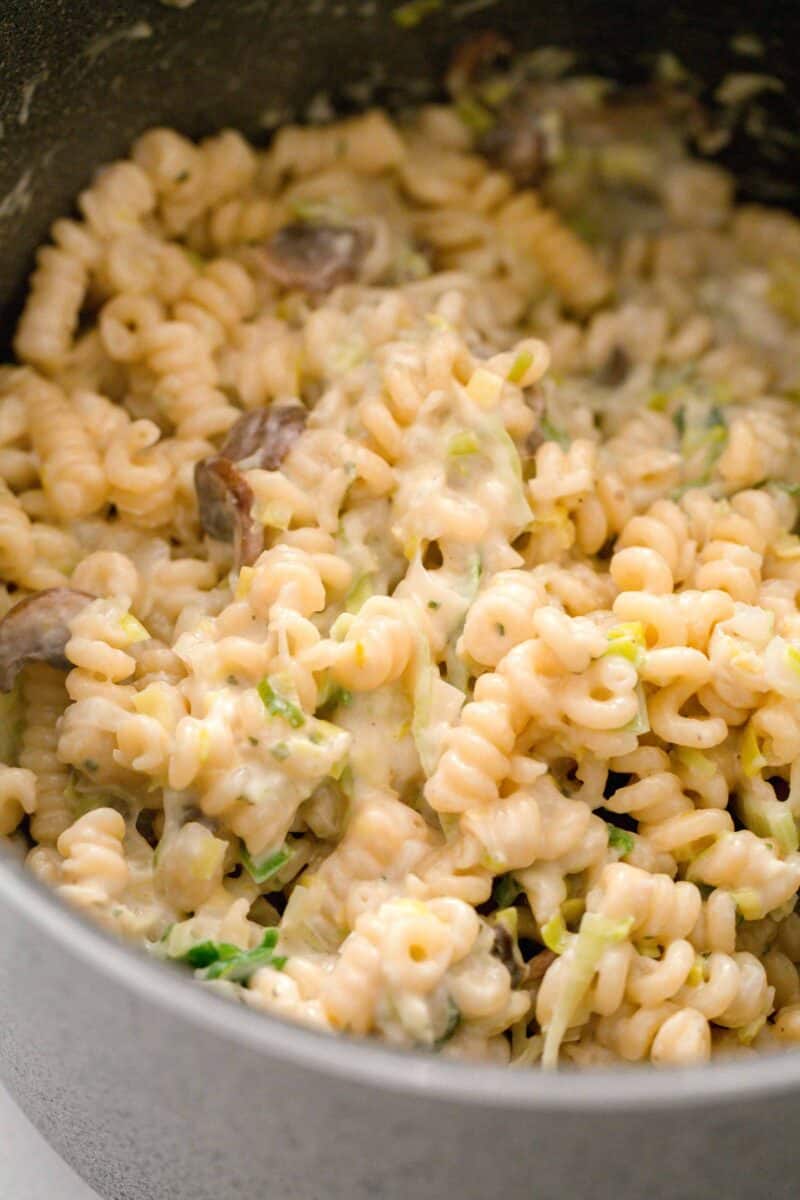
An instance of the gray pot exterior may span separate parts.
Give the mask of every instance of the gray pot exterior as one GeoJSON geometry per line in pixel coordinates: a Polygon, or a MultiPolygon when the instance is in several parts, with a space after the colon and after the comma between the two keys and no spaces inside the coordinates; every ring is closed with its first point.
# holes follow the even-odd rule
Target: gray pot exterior
{"type": "Polygon", "coordinates": [[[800,1115],[800,1058],[787,1076],[785,1060],[742,1064],[719,1095],[697,1094],[697,1072],[660,1075],[648,1069],[636,1071],[637,1093],[617,1074],[596,1075],[589,1094],[583,1080],[470,1068],[355,1046],[254,1015],[183,980],[176,971],[132,953],[65,912],[8,864],[0,863],[0,1073],[22,1107],[62,1156],[107,1200],[206,1200],[253,1195],[300,1200],[481,1200],[494,1197],[546,1200],[661,1200],[757,1200],[799,1195],[800,1164],[794,1127],[800,1115]],[[747,1084],[761,1071],[756,1090],[747,1084]]]}

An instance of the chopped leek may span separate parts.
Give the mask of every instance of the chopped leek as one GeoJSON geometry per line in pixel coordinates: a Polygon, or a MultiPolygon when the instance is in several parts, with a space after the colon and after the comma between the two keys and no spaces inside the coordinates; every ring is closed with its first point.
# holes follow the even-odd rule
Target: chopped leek
{"type": "Polygon", "coordinates": [[[501,910],[511,906],[523,890],[512,873],[507,873],[496,878],[493,885],[492,896],[493,903],[501,910]]]}
{"type": "Polygon", "coordinates": [[[366,601],[372,596],[374,591],[371,574],[365,573],[355,579],[345,596],[345,608],[348,613],[354,614],[358,612],[366,601]]]}
{"type": "Polygon", "coordinates": [[[764,905],[757,890],[750,888],[745,888],[733,892],[732,897],[744,920],[761,920],[766,914],[764,905]]]}
{"type": "Polygon", "coordinates": [[[559,910],[546,924],[541,927],[541,933],[543,944],[553,952],[560,955],[566,950],[569,944],[564,916],[559,910]]]}
{"type": "Polygon", "coordinates": [[[533,354],[527,350],[522,350],[516,357],[508,373],[507,377],[508,381],[514,384],[520,384],[533,362],[533,354]]]}
{"type": "Polygon", "coordinates": [[[480,443],[477,436],[474,431],[464,431],[454,435],[450,438],[447,449],[448,456],[453,457],[467,456],[480,452],[480,443]]]}
{"type": "Polygon", "coordinates": [[[177,958],[197,970],[198,977],[204,980],[224,980],[244,984],[261,967],[269,966],[281,971],[287,960],[285,956],[273,954],[278,938],[278,929],[271,928],[266,930],[260,945],[251,951],[244,951],[240,947],[227,943],[217,943],[209,940],[195,945],[177,958]]]}
{"type": "Polygon", "coordinates": [[[400,5],[393,9],[392,18],[396,25],[403,29],[410,29],[416,27],[429,15],[439,10],[442,6],[442,0],[407,0],[407,2],[400,5]]]}
{"type": "Polygon", "coordinates": [[[639,621],[621,623],[609,629],[607,635],[609,645],[605,655],[618,655],[627,659],[639,670],[643,663],[646,644],[644,625],[639,621]]]}
{"type": "Polygon", "coordinates": [[[678,747],[675,752],[677,758],[686,768],[702,778],[710,778],[717,773],[717,768],[713,761],[701,751],[686,747],[678,747]]]}
{"type": "Polygon", "coordinates": [[[269,678],[265,677],[257,686],[258,693],[267,711],[273,715],[281,717],[293,728],[300,728],[305,722],[305,716],[299,706],[279,693],[269,678]]]}
{"type": "Polygon", "coordinates": [[[704,451],[705,455],[699,482],[707,482],[712,468],[722,452],[728,435],[726,420],[720,408],[702,396],[690,396],[674,414],[673,421],[681,438],[681,452],[684,459],[688,459],[704,451]]]}
{"type": "Polygon", "coordinates": [[[744,1045],[748,1045],[754,1040],[765,1024],[767,1019],[766,1014],[763,1014],[748,1024],[740,1028],[736,1031],[738,1041],[744,1045]]]}
{"type": "Polygon", "coordinates": [[[800,841],[794,815],[787,801],[778,800],[775,796],[759,796],[745,790],[745,794],[740,797],[738,805],[741,817],[747,828],[760,837],[773,839],[781,852],[787,854],[793,853],[800,848],[800,841]]]}
{"type": "Polygon", "coordinates": [[[597,913],[585,913],[579,930],[568,948],[569,960],[565,959],[566,971],[563,977],[553,1016],[545,1032],[545,1041],[542,1062],[545,1068],[557,1067],[560,1046],[573,1018],[591,985],[593,977],[603,955],[607,949],[627,938],[634,924],[634,917],[614,920],[597,913]]]}
{"type": "Polygon", "coordinates": [[[635,844],[635,838],[632,833],[609,822],[606,822],[608,831],[608,842],[609,848],[620,851],[620,857],[623,857],[633,851],[635,844]]]}
{"type": "Polygon", "coordinates": [[[705,981],[705,960],[699,955],[697,955],[686,979],[687,986],[696,987],[701,986],[705,981]]]}
{"type": "Polygon", "coordinates": [[[644,937],[635,943],[635,947],[636,951],[640,956],[655,960],[661,958],[661,949],[660,945],[655,937],[644,937]]]}
{"type": "Polygon", "coordinates": [[[636,688],[638,704],[638,710],[637,715],[623,727],[622,731],[636,734],[638,736],[646,733],[650,731],[650,726],[646,698],[643,687],[640,683],[636,688]]]}
{"type": "Polygon", "coordinates": [[[243,844],[240,852],[241,862],[255,883],[260,884],[264,883],[277,873],[292,858],[292,853],[285,845],[277,850],[271,850],[255,859],[249,853],[243,844]]]}
{"type": "Polygon", "coordinates": [[[543,414],[539,423],[539,430],[546,441],[554,441],[564,449],[568,448],[570,441],[569,436],[562,430],[553,424],[547,414],[543,414]]]}
{"type": "Polygon", "coordinates": [[[585,900],[580,897],[573,897],[564,901],[561,906],[561,912],[568,927],[569,926],[579,922],[585,911],[585,900]]]}
{"type": "Polygon", "coordinates": [[[151,635],[140,621],[130,613],[125,613],[120,617],[119,622],[120,627],[125,637],[127,646],[149,639],[151,635]]]}
{"type": "Polygon", "coordinates": [[[752,723],[748,722],[740,741],[740,756],[743,772],[749,778],[756,777],[767,764],[767,760],[762,753],[758,738],[752,723]]]}
{"type": "Polygon", "coordinates": [[[340,706],[346,707],[351,705],[353,701],[353,693],[328,679],[322,686],[316,711],[317,716],[327,720],[340,706]]]}

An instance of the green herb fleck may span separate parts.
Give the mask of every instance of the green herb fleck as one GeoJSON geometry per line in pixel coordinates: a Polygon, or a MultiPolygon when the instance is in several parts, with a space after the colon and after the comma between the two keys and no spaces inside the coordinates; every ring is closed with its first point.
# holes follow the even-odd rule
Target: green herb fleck
{"type": "Polygon", "coordinates": [[[611,849],[620,850],[620,858],[625,856],[633,851],[635,843],[634,835],[628,831],[617,826],[609,822],[606,822],[608,831],[608,844],[611,849]]]}
{"type": "Polygon", "coordinates": [[[240,855],[242,863],[256,884],[262,884],[276,874],[291,858],[291,852],[285,845],[277,850],[270,851],[256,859],[252,857],[244,846],[242,846],[240,855]]]}
{"type": "Polygon", "coordinates": [[[323,689],[316,712],[317,716],[323,719],[327,719],[341,706],[350,706],[353,701],[352,693],[338,684],[328,681],[323,689]]]}
{"type": "Polygon", "coordinates": [[[283,761],[290,756],[290,749],[286,742],[282,741],[270,746],[270,752],[273,757],[279,761],[283,761]]]}
{"type": "Polygon", "coordinates": [[[564,449],[569,448],[570,440],[567,434],[552,423],[552,422],[546,414],[540,418],[540,431],[545,440],[557,442],[564,449]]]}
{"type": "Polygon", "coordinates": [[[179,959],[197,970],[199,978],[206,980],[223,980],[245,984],[260,967],[268,966],[281,971],[287,960],[285,956],[273,954],[278,938],[278,929],[271,928],[266,931],[260,945],[251,951],[245,951],[231,944],[208,941],[195,945],[179,959]]]}
{"type": "Polygon", "coordinates": [[[434,1043],[434,1049],[438,1049],[451,1039],[460,1025],[461,1019],[461,1011],[452,999],[448,997],[447,1017],[444,1031],[434,1043]]]}
{"type": "Polygon", "coordinates": [[[492,902],[500,909],[510,907],[523,890],[512,873],[507,873],[496,878],[492,890],[492,902]]]}
{"type": "Polygon", "coordinates": [[[265,677],[259,683],[257,687],[258,693],[267,711],[273,715],[281,717],[293,728],[300,728],[305,722],[305,716],[299,706],[279,693],[269,678],[265,677]]]}

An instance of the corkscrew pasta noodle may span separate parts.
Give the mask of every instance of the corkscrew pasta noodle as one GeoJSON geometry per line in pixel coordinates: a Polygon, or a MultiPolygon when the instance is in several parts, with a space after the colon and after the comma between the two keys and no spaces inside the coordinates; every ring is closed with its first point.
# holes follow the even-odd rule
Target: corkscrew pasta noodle
{"type": "Polygon", "coordinates": [[[39,253],[14,345],[19,364],[0,370],[0,617],[0,657],[4,677],[0,833],[27,855],[31,870],[74,906],[255,1010],[455,1057],[548,1067],[646,1061],[678,1065],[800,1042],[800,536],[800,224],[790,214],[734,201],[733,180],[718,166],[693,160],[671,126],[637,122],[635,96],[610,104],[579,81],[527,79],[540,162],[514,159],[494,101],[427,106],[398,120],[379,110],[320,126],[285,126],[264,150],[229,129],[196,144],[170,128],[143,133],[127,159],[102,168],[39,253]],[[68,621],[54,615],[64,588],[75,591],[68,621]]]}

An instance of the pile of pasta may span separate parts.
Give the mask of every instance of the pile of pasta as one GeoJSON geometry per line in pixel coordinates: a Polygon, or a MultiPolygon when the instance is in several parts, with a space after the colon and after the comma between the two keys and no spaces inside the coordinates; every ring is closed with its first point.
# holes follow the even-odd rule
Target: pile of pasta
{"type": "Polygon", "coordinates": [[[546,1066],[644,1060],[684,1064],[800,1040],[800,644],[798,515],[800,407],[800,224],[784,212],[734,203],[731,179],[716,165],[611,136],[598,151],[554,159],[546,180],[530,187],[480,150],[480,135],[458,106],[429,105],[397,123],[378,110],[320,127],[285,126],[263,151],[230,130],[196,144],[165,128],[144,133],[127,159],[102,169],[40,252],[14,345],[19,362],[0,371],[0,656],[4,673],[0,831],[57,894],[223,993],[269,1014],[453,1056],[546,1066]],[[622,228],[593,230],[580,199],[601,192],[622,228]],[[275,415],[271,436],[289,410],[294,424],[277,447],[247,440],[275,415]]]}

